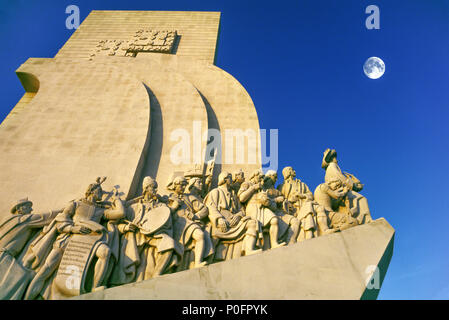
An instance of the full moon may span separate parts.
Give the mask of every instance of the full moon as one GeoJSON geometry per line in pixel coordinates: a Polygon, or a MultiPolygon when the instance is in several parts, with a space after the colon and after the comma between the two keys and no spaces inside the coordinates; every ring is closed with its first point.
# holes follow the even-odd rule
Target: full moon
{"type": "Polygon", "coordinates": [[[367,59],[363,67],[364,72],[367,77],[371,79],[376,79],[381,78],[385,71],[385,65],[383,61],[379,58],[377,57],[369,57],[371,58],[367,59]]]}

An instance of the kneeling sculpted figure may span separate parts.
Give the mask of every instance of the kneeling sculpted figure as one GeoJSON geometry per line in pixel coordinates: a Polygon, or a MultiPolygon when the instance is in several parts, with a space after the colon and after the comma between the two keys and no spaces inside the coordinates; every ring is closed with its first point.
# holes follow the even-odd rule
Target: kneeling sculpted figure
{"type": "Polygon", "coordinates": [[[346,186],[343,185],[339,179],[335,179],[321,184],[316,188],[314,193],[315,199],[326,211],[330,222],[330,226],[335,230],[342,230],[358,225],[358,221],[346,212],[339,212],[340,203],[346,197],[349,190],[346,186]]]}
{"type": "Polygon", "coordinates": [[[370,223],[372,220],[368,204],[367,199],[357,192],[362,190],[364,185],[356,178],[351,174],[342,172],[338,164],[336,150],[332,149],[326,149],[323,154],[322,164],[322,168],[326,170],[325,177],[325,182],[329,182],[335,180],[340,180],[341,183],[349,189],[349,190],[345,199],[347,203],[347,209],[353,217],[357,219],[358,224],[370,223]]]}
{"type": "Polygon", "coordinates": [[[218,187],[209,192],[204,201],[209,211],[209,219],[212,226],[212,238],[219,242],[231,245],[241,244],[240,249],[231,251],[232,255],[216,249],[215,260],[226,260],[240,256],[243,251],[247,256],[262,251],[255,248],[257,233],[257,222],[245,214],[238,199],[231,189],[232,177],[228,172],[221,172],[218,178],[218,187]]]}
{"type": "Polygon", "coordinates": [[[31,245],[27,254],[24,259],[25,266],[32,266],[36,261],[37,255],[32,254],[52,245],[52,249],[29,286],[25,295],[25,299],[34,299],[41,295],[45,285],[50,286],[50,296],[54,299],[73,296],[88,292],[90,288],[97,290],[104,287],[113,265],[109,261],[111,256],[118,257],[118,239],[115,225],[109,221],[106,229],[101,223],[102,218],[111,221],[120,219],[125,215],[124,206],[115,189],[112,199],[112,205],[102,202],[103,191],[101,185],[107,178],[98,178],[96,183],[90,184],[85,193],[85,197],[79,200],[72,201],[36,239],[31,245]],[[94,260],[93,283],[86,283],[86,275],[94,260]],[[55,271],[57,271],[50,284],[47,280],[51,278],[55,271]]]}

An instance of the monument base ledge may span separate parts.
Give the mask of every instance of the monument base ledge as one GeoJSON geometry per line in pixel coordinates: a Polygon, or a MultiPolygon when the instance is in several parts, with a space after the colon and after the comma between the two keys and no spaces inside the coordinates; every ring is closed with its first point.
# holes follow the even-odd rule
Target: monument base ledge
{"type": "Polygon", "coordinates": [[[126,299],[149,300],[185,300],[224,299],[237,300],[246,299],[250,300],[307,299],[376,299],[392,256],[395,231],[383,217],[370,223],[354,227],[338,233],[323,236],[284,247],[268,250],[255,255],[213,264],[197,269],[192,269],[147,280],[90,293],[75,297],[72,299],[97,300],[115,300],[126,299]]]}

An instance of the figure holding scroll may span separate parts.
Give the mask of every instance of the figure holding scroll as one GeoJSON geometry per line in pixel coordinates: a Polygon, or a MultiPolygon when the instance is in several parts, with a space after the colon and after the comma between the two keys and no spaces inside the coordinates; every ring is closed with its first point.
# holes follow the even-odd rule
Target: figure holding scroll
{"type": "Polygon", "coordinates": [[[31,247],[35,249],[51,245],[52,236],[56,235],[52,250],[47,257],[44,264],[39,270],[26,292],[25,299],[36,299],[44,288],[48,279],[57,271],[50,290],[52,298],[63,298],[81,294],[87,291],[86,287],[91,287],[93,291],[103,288],[112,267],[109,263],[110,255],[117,256],[118,250],[117,233],[114,225],[108,222],[107,229],[101,224],[101,219],[112,220],[122,219],[125,213],[124,206],[116,191],[113,196],[111,205],[102,202],[103,191],[100,185],[106,180],[97,177],[96,183],[90,184],[85,193],[85,197],[79,200],[73,201],[58,215],[49,227],[34,242],[31,247]],[[87,272],[92,262],[96,261],[94,268],[93,283],[89,284],[85,283],[87,272]],[[78,270],[79,281],[74,283],[71,279],[74,269],[78,270]]]}

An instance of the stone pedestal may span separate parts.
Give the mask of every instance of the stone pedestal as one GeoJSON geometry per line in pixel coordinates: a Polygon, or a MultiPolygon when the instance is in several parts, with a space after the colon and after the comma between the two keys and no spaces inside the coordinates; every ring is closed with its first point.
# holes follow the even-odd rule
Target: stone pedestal
{"type": "Polygon", "coordinates": [[[273,300],[282,299],[376,299],[393,253],[394,236],[395,232],[385,219],[381,218],[371,223],[359,226],[334,234],[323,236],[288,246],[266,251],[262,253],[229,261],[217,263],[201,268],[166,275],[149,280],[112,288],[79,296],[74,299],[150,299],[179,299],[183,300],[200,299],[260,300],[267,299],[273,300]]]}

